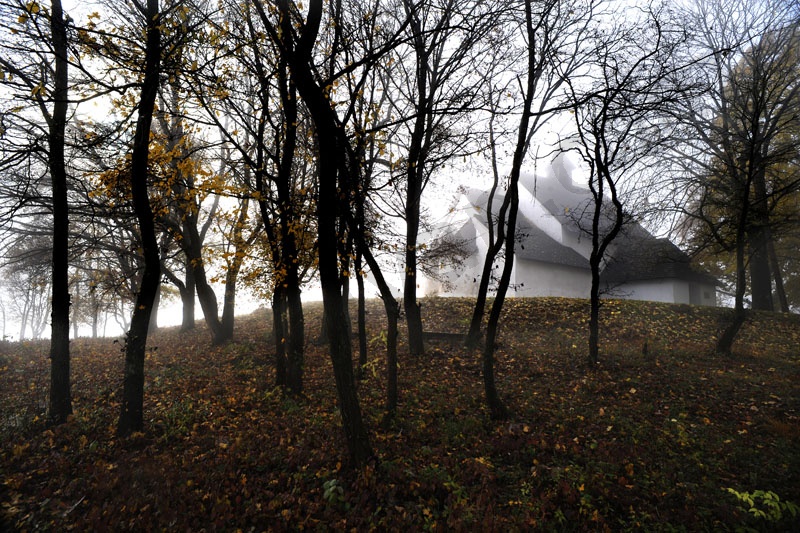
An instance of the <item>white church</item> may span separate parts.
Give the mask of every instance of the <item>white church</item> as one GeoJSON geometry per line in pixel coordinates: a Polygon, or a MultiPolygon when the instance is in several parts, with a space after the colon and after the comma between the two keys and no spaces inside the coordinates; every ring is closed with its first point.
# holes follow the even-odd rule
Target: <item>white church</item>
{"type": "MultiPolygon", "coordinates": [[[[590,227],[593,208],[590,190],[574,185],[571,175],[573,167],[566,157],[556,157],[548,173],[541,175],[525,174],[521,177],[517,241],[509,296],[527,297],[546,296],[589,298],[591,283],[589,260],[591,245],[590,227]]],[[[693,266],[688,255],[667,239],[655,237],[635,222],[629,222],[611,244],[601,271],[601,290],[604,297],[711,306],[716,305],[717,279],[693,266]]],[[[420,288],[427,294],[435,293],[444,296],[476,296],[488,242],[487,211],[488,191],[469,189],[462,194],[447,231],[466,244],[470,254],[457,268],[441,268],[438,280],[425,279],[420,288]]],[[[502,202],[502,196],[497,194],[492,205],[495,213],[502,202]]]]}

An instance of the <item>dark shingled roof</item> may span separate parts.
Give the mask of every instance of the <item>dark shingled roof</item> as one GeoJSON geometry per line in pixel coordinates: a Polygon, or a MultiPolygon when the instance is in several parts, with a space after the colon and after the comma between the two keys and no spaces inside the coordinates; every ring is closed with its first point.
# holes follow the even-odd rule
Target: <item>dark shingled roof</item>
{"type": "Polygon", "coordinates": [[[518,235],[522,236],[522,240],[517,243],[515,255],[523,259],[538,261],[554,264],[589,269],[589,264],[588,260],[571,248],[563,245],[552,238],[525,217],[520,214],[519,221],[518,235]]]}
{"type": "MultiPolygon", "coordinates": [[[[588,260],[571,248],[563,245],[548,235],[520,212],[518,216],[517,235],[522,238],[516,242],[515,255],[523,259],[538,261],[559,265],[570,266],[589,269],[588,260]]],[[[468,199],[476,206],[485,206],[488,198],[488,193],[472,190],[468,192],[468,199]],[[476,201],[481,203],[475,204],[476,201]]],[[[497,213],[503,200],[502,194],[497,193],[492,206],[497,213]]],[[[485,208],[482,208],[482,213],[477,219],[483,227],[486,227],[485,208]]]]}
{"type": "Polygon", "coordinates": [[[601,275],[601,279],[608,283],[618,283],[668,278],[679,279],[716,285],[719,281],[712,276],[694,269],[689,256],[667,239],[657,239],[651,236],[633,235],[621,234],[616,244],[620,253],[611,258],[601,275]]]}

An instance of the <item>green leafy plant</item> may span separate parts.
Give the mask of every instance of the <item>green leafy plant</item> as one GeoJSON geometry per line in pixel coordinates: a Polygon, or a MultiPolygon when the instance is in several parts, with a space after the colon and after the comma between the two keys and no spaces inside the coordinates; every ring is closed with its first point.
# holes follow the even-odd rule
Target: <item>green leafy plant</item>
{"type": "Polygon", "coordinates": [[[338,479],[330,479],[323,484],[323,498],[329,505],[347,510],[350,506],[345,500],[345,496],[344,489],[338,479]]]}
{"type": "Polygon", "coordinates": [[[740,492],[730,487],[725,490],[735,496],[740,503],[740,509],[758,520],[776,524],[786,520],[795,520],[800,512],[800,507],[792,502],[788,501],[782,501],[778,495],[772,491],[756,490],[752,492],[740,492]]]}

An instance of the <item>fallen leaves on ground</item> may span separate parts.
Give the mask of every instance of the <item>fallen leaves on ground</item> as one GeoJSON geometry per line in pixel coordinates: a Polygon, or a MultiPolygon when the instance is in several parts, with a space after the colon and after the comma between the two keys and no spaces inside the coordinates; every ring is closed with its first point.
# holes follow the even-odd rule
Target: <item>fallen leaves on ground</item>
{"type": "MultiPolygon", "coordinates": [[[[484,405],[479,356],[452,342],[431,343],[426,357],[406,357],[401,337],[400,404],[396,421],[389,427],[381,426],[384,389],[381,342],[371,342],[370,369],[358,387],[378,462],[357,473],[347,469],[330,361],[323,346],[307,343],[304,397],[294,398],[274,388],[268,313],[239,318],[235,342],[215,348],[204,342],[206,331],[182,334],[172,328],[153,334],[146,364],[146,431],[121,440],[114,435],[123,372],[120,345],[107,339],[73,341],[74,414],[67,424],[49,429],[44,426],[49,371],[46,343],[3,343],[0,347],[0,467],[0,530],[203,530],[209,531],[333,529],[382,530],[640,530],[645,529],[732,530],[743,525],[765,530],[797,527],[797,520],[763,522],[729,492],[773,491],[785,502],[800,502],[800,404],[798,400],[800,327],[799,317],[762,313],[751,316],[730,359],[712,355],[713,342],[723,323],[725,310],[610,300],[603,307],[602,365],[589,369],[584,362],[587,302],[558,298],[510,300],[505,309],[497,354],[497,385],[514,416],[503,423],[490,422],[484,405]]],[[[463,333],[467,326],[472,305],[468,299],[423,299],[426,330],[463,333]]],[[[369,302],[369,339],[379,338],[384,325],[380,302],[369,302]]],[[[305,309],[311,339],[320,323],[318,304],[305,309]]]]}

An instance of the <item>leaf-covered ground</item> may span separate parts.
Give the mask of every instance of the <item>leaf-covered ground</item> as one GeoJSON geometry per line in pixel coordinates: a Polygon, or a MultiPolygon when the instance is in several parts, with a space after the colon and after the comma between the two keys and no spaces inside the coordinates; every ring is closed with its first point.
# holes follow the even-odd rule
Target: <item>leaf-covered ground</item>
{"type": "MultiPolygon", "coordinates": [[[[313,343],[320,321],[318,304],[306,307],[308,339],[304,398],[291,398],[274,389],[268,315],[264,312],[239,319],[236,342],[212,348],[204,330],[184,335],[166,329],[154,335],[146,364],[146,432],[121,441],[114,435],[122,376],[120,345],[107,340],[73,342],[74,418],[54,430],[44,427],[48,372],[47,343],[0,345],[0,530],[104,531],[422,530],[505,531],[523,530],[706,531],[748,527],[766,531],[800,530],[800,518],[790,515],[800,501],[800,317],[756,313],[747,323],[731,359],[711,354],[725,310],[633,302],[606,302],[601,365],[591,370],[584,363],[587,303],[556,298],[509,301],[504,316],[497,363],[498,387],[514,415],[507,422],[491,423],[484,408],[479,356],[452,342],[431,341],[426,357],[400,357],[400,413],[391,428],[381,427],[383,397],[382,316],[378,302],[369,303],[370,363],[359,390],[378,462],[360,473],[347,470],[330,363],[324,348],[313,343]]],[[[470,300],[426,299],[422,302],[427,330],[462,332],[468,323],[470,300]]]]}

